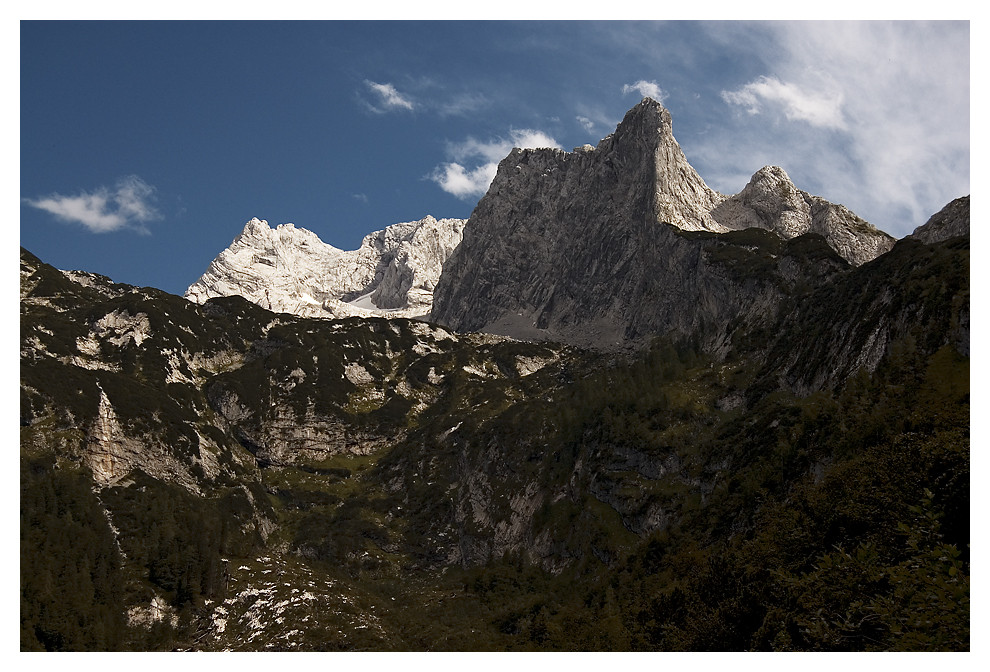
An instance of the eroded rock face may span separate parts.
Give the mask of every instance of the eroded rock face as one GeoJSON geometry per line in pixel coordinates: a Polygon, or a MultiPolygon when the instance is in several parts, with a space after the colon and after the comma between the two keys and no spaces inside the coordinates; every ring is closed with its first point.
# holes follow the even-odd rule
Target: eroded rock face
{"type": "Polygon", "coordinates": [[[854,266],[867,262],[890,250],[895,242],[893,237],[877,229],[841,205],[833,204],[822,198],[797,189],[784,170],[775,166],[768,166],[758,170],[741,192],[724,200],[710,214],[727,229],[736,230],[754,227],[770,230],[787,239],[813,232],[821,235],[836,252],[854,266]]]}
{"type": "Polygon", "coordinates": [[[185,298],[200,303],[219,296],[239,295],[269,310],[290,313],[305,317],[338,317],[381,315],[408,317],[428,314],[432,304],[432,292],[444,262],[460,241],[464,220],[427,217],[417,221],[396,224],[366,236],[358,250],[343,251],[325,243],[313,232],[286,223],[272,228],[264,220],[252,219],[233,243],[212,262],[203,276],[186,291],[185,298]]]}
{"type": "Polygon", "coordinates": [[[203,483],[191,472],[194,466],[199,465],[203,477],[213,480],[222,470],[217,461],[221,448],[204,436],[198,434],[199,444],[191,460],[180,459],[165,443],[151,436],[144,436],[123,424],[105,392],[100,389],[100,399],[96,416],[86,435],[81,454],[82,461],[90,470],[97,485],[102,487],[116,484],[138,469],[152,477],[165,482],[173,482],[196,494],[201,494],[203,483]]]}
{"type": "MultiPolygon", "coordinates": [[[[687,161],[673,137],[669,112],[648,97],[628,113],[615,132],[592,150],[515,149],[500,163],[497,175],[466,226],[461,244],[448,261],[434,293],[433,320],[461,331],[481,331],[531,339],[549,338],[583,346],[611,348],[642,344],[657,335],[689,336],[704,327],[706,343],[714,352],[723,349],[733,320],[751,323],[772,320],[782,296],[796,283],[818,283],[847,265],[838,257],[843,245],[833,244],[831,251],[821,243],[859,236],[843,222],[869,226],[847,211],[796,189],[781,169],[763,169],[740,196],[729,199],[710,189],[687,161]],[[805,251],[781,241],[819,232],[805,251]],[[752,226],[773,232],[761,235],[738,231],[752,226]]],[[[871,237],[886,241],[890,237],[869,228],[871,237]]]]}

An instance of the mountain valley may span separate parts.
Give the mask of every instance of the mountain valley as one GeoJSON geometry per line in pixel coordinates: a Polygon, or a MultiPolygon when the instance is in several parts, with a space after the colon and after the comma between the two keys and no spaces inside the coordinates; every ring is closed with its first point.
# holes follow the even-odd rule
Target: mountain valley
{"type": "Polygon", "coordinates": [[[253,220],[182,298],[80,271],[61,271],[20,250],[21,650],[473,650],[969,650],[969,197],[958,198],[901,241],[879,231],[844,207],[797,189],[781,168],[763,167],[737,196],[719,195],[691,168],[672,135],[669,111],[647,97],[596,148],[512,150],[468,221],[427,217],[370,234],[357,252],[336,250],[305,229],[253,220]]]}

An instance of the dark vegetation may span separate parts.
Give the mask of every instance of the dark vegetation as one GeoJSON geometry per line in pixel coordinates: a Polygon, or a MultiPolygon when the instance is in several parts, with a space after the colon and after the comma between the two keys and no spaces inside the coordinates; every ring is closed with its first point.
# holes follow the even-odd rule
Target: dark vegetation
{"type": "MultiPolygon", "coordinates": [[[[822,394],[802,399],[781,394],[736,418],[695,417],[690,434],[701,464],[716,457],[730,466],[707,495],[688,492],[677,524],[645,536],[608,569],[555,576],[511,562],[471,570],[464,579],[466,589],[479,597],[493,623],[512,634],[513,648],[696,650],[964,650],[969,648],[969,519],[968,362],[946,347],[910,371],[889,366],[872,378],[861,376],[836,395],[822,394]]],[[[586,438],[606,436],[611,445],[627,442],[643,446],[649,425],[672,409],[648,401],[616,411],[608,404],[584,423],[586,438]]]]}
{"type": "Polygon", "coordinates": [[[92,491],[89,475],[78,470],[56,469],[54,455],[22,459],[20,474],[21,498],[20,559],[21,611],[21,651],[114,650],[122,647],[125,619],[120,555],[97,498],[92,491]]]}
{"type": "MultiPolygon", "coordinates": [[[[690,341],[657,340],[648,351],[627,359],[529,343],[462,344],[417,337],[403,322],[346,320],[330,324],[270,314],[238,298],[213,301],[200,308],[152,290],[109,295],[64,280],[27,254],[21,264],[40,269],[32,296],[54,296],[59,309],[22,304],[22,343],[38,337],[53,356],[21,358],[21,649],[26,650],[202,649],[211,606],[231,597],[230,575],[262,554],[282,554],[355,595],[355,607],[377,615],[382,631],[353,627],[330,613],[311,613],[293,646],[313,650],[969,650],[970,535],[968,297],[968,240],[929,246],[902,240],[892,252],[808,296],[795,284],[794,303],[777,326],[759,334],[738,332],[729,357],[716,362],[690,341]],[[256,433],[274,402],[339,422],[351,433],[395,438],[373,453],[247,468],[234,455],[251,460],[235,436],[256,433]],[[132,434],[160,442],[183,464],[190,463],[201,494],[137,471],[109,487],[97,488],[79,458],[102,389],[132,434]],[[128,343],[104,354],[120,371],[84,369],[64,363],[94,321],[113,310],[147,314],[153,332],[144,349],[128,343]],[[240,351],[244,363],[214,372],[185,370],[205,378],[202,386],[166,381],[163,350],[178,343],[191,352],[240,351]],[[493,529],[518,517],[512,501],[534,483],[543,495],[524,523],[523,542],[497,552],[493,529]],[[375,379],[391,380],[376,403],[355,402],[362,391],[344,375],[345,362],[360,362],[375,379]],[[177,621],[127,626],[127,609],[156,597],[163,598],[177,621]],[[874,368],[837,364],[850,351],[862,351],[878,323],[889,337],[874,368]],[[233,393],[251,414],[229,425],[213,422],[219,397],[233,393]],[[220,447],[221,471],[209,477],[200,464],[201,434],[220,447]],[[471,514],[472,477],[487,482],[486,518],[471,514]],[[557,359],[534,374],[520,376],[517,357],[557,359]],[[399,380],[430,401],[420,412],[396,390],[399,380]],[[425,341],[432,351],[414,357],[413,346],[425,341]],[[261,519],[273,521],[266,540],[258,526],[261,519]]],[[[714,242],[708,259],[738,273],[756,273],[791,253],[832,259],[812,237],[783,242],[760,233],[738,232],[729,246],[714,242]]],[[[224,646],[261,648],[238,636],[231,621],[224,646]]]]}

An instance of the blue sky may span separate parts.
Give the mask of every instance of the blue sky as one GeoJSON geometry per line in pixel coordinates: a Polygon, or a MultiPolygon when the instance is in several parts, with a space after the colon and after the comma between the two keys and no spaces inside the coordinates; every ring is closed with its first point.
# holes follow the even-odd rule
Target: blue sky
{"type": "Polygon", "coordinates": [[[659,98],[672,114],[675,134],[689,160],[713,189],[736,194],[762,165],[781,165],[800,188],[838,202],[895,236],[904,236],[952,199],[970,192],[970,30],[967,22],[422,22],[81,22],[27,21],[20,24],[20,244],[56,267],[99,272],[119,281],[182,293],[252,217],[305,227],[339,248],[355,249],[365,233],[422,216],[469,217],[498,161],[514,145],[558,146],[567,149],[604,138],[644,94],[659,98]]]}

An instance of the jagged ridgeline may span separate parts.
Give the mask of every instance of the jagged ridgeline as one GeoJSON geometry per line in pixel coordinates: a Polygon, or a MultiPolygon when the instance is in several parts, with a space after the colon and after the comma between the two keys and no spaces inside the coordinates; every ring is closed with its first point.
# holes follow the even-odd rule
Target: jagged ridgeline
{"type": "MultiPolygon", "coordinates": [[[[202,303],[80,272],[62,272],[21,250],[21,646],[25,650],[966,650],[969,642],[969,198],[955,200],[907,239],[894,241],[847,211],[795,189],[780,169],[762,169],[739,196],[723,197],[693,178],[669,132],[669,113],[646,100],[600,146],[575,152],[513,151],[467,224],[446,226],[464,234],[435,284],[419,281],[415,249],[449,250],[429,219],[372,238],[356,296],[330,293],[313,303],[289,281],[299,305],[364,300],[378,287],[421,288],[419,307],[433,301],[432,323],[392,317],[321,319],[271,312],[239,296],[199,297],[202,303]],[[418,229],[436,243],[412,243],[418,229]]],[[[298,233],[257,223],[244,232],[243,258],[283,261],[297,256],[298,233]]]]}
{"type": "Polygon", "coordinates": [[[548,338],[596,348],[642,347],[658,334],[686,337],[700,334],[706,349],[724,349],[735,328],[767,324],[794,289],[827,282],[835,273],[870,260],[892,248],[894,240],[845,208],[797,189],[780,167],[763,167],[740,193],[729,198],[710,189],[686,159],[673,135],[670,112],[648,97],[627,113],[615,132],[594,147],[587,145],[572,152],[550,149],[514,149],[500,164],[495,179],[464,227],[463,240],[446,263],[434,293],[432,319],[460,330],[478,330],[526,338],[548,338]]]}

